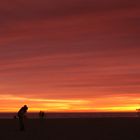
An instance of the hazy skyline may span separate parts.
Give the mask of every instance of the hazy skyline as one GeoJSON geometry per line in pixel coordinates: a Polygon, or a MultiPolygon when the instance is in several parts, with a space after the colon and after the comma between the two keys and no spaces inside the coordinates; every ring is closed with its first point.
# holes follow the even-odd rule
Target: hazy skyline
{"type": "Polygon", "coordinates": [[[31,0],[25,1],[21,0],[15,1],[6,0],[1,2],[0,7],[0,64],[0,111],[16,111],[22,104],[28,104],[30,111],[46,110],[51,111],[132,111],[139,107],[140,101],[140,17],[140,1],[116,0],[73,0],[69,1],[61,0],[39,0],[41,1],[31,0]]]}

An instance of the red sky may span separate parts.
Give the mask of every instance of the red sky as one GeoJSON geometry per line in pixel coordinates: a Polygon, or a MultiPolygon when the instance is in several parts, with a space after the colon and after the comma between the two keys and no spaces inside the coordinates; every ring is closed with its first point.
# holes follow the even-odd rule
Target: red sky
{"type": "Polygon", "coordinates": [[[0,75],[0,111],[17,111],[19,107],[25,104],[29,106],[30,111],[38,111],[40,110],[55,111],[135,111],[135,109],[140,107],[140,23],[140,1],[138,0],[133,1],[123,0],[72,0],[68,1],[64,0],[39,0],[41,1],[31,0],[26,1],[24,0],[3,0],[0,5],[0,75]]]}

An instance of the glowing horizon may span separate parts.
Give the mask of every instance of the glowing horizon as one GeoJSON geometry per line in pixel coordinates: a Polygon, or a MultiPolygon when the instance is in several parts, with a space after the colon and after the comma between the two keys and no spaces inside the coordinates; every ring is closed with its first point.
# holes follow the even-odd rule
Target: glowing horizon
{"type": "Polygon", "coordinates": [[[29,112],[38,112],[41,110],[48,112],[135,112],[140,106],[140,104],[135,104],[136,100],[138,102],[140,101],[140,97],[132,97],[132,95],[130,96],[121,97],[117,96],[109,97],[108,98],[107,102],[100,98],[88,99],[50,99],[32,98],[18,97],[10,95],[4,95],[0,96],[0,101],[3,102],[11,102],[11,106],[9,108],[9,104],[3,106],[3,109],[0,109],[0,112],[17,112],[22,105],[27,104],[29,108],[29,112]],[[125,100],[127,101],[127,105],[124,105],[123,107],[124,101],[125,100]],[[16,102],[16,104],[12,104],[15,102],[16,102]],[[94,107],[92,106],[97,105],[94,107]],[[115,105],[118,104],[118,106],[115,105]],[[113,97],[113,101],[112,99],[113,97]]]}

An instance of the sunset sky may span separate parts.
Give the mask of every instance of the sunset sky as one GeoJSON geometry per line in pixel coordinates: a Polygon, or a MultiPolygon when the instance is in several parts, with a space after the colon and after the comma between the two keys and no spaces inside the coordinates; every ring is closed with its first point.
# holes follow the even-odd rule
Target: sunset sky
{"type": "Polygon", "coordinates": [[[140,108],[140,0],[52,0],[5,0],[0,2],[0,112],[8,112],[17,111],[22,105],[27,104],[31,112],[40,110],[49,111],[75,112],[108,111],[135,111],[136,108],[140,108]]]}

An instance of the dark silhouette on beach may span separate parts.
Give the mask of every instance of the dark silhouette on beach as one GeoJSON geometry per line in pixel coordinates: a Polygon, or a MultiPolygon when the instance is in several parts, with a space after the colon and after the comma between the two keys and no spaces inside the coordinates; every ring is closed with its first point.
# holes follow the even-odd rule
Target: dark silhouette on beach
{"type": "Polygon", "coordinates": [[[137,117],[140,117],[140,109],[136,109],[137,115],[137,117]]]}
{"type": "Polygon", "coordinates": [[[22,107],[21,108],[18,112],[19,124],[20,130],[23,131],[25,130],[24,121],[25,116],[26,118],[26,114],[28,109],[27,105],[25,105],[22,107]]]}
{"type": "Polygon", "coordinates": [[[45,112],[41,111],[39,113],[39,117],[40,119],[44,119],[45,117],[45,112]]]}

